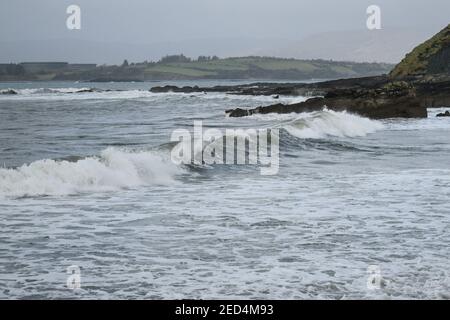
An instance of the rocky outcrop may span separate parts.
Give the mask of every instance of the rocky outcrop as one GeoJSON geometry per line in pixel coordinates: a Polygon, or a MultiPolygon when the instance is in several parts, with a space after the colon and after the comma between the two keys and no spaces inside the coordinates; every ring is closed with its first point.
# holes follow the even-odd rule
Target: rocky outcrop
{"type": "Polygon", "coordinates": [[[18,92],[12,89],[8,89],[6,90],[0,91],[1,94],[6,95],[14,95],[18,94],[18,92]]]}
{"type": "MultiPolygon", "coordinates": [[[[439,107],[450,107],[450,24],[447,27],[430,39],[417,47],[410,53],[386,76],[331,81],[308,85],[297,88],[297,92],[306,93],[308,89],[312,95],[323,95],[323,97],[313,98],[301,103],[290,105],[275,105],[247,110],[237,109],[226,111],[230,116],[235,117],[258,113],[267,113],[272,112],[281,113],[313,111],[325,107],[335,110],[345,110],[375,119],[401,117],[407,118],[416,117],[428,117],[426,108],[439,107]]],[[[439,116],[446,116],[445,112],[439,116]]]]}
{"type": "Polygon", "coordinates": [[[435,116],[437,117],[450,117],[450,111],[445,111],[444,113],[440,113],[435,116]]]}
{"type": "Polygon", "coordinates": [[[102,91],[94,88],[88,88],[86,89],[81,89],[74,92],[77,93],[91,93],[99,91],[102,91]]]}
{"type": "Polygon", "coordinates": [[[312,98],[300,103],[286,105],[282,104],[278,104],[246,110],[239,108],[225,111],[231,117],[240,117],[255,114],[278,113],[293,113],[309,112],[321,110],[325,107],[328,109],[336,111],[346,111],[374,119],[394,118],[398,117],[407,118],[422,118],[427,117],[427,110],[421,105],[419,100],[411,93],[407,93],[389,94],[386,90],[385,92],[371,91],[360,91],[343,91],[345,92],[334,91],[324,97],[320,97],[312,98]]]}
{"type": "Polygon", "coordinates": [[[450,72],[450,25],[447,25],[444,29],[428,40],[413,49],[390,73],[391,79],[402,79],[412,77],[428,75],[449,74],[450,72]]]}
{"type": "Polygon", "coordinates": [[[325,107],[334,110],[345,110],[375,119],[400,117],[407,118],[427,116],[426,107],[435,107],[450,106],[450,81],[443,81],[446,79],[410,79],[410,81],[393,81],[386,76],[344,79],[308,84],[288,83],[284,84],[276,83],[257,83],[233,86],[200,87],[196,86],[178,87],[174,86],[156,87],[152,88],[151,92],[181,92],[185,93],[204,92],[225,92],[230,94],[275,96],[286,95],[293,95],[312,96],[305,102],[290,105],[276,104],[248,110],[240,108],[225,111],[230,117],[241,117],[257,113],[283,113],[316,111],[325,107]]]}
{"type": "Polygon", "coordinates": [[[154,93],[165,93],[169,92],[186,93],[190,93],[201,92],[207,90],[207,88],[201,88],[197,86],[191,87],[192,86],[179,87],[171,85],[167,85],[162,87],[159,86],[151,88],[150,91],[154,93]]]}
{"type": "Polygon", "coordinates": [[[209,87],[189,86],[179,87],[171,85],[151,87],[150,91],[157,93],[177,92],[181,93],[210,92],[220,92],[232,94],[247,95],[259,95],[272,96],[291,95],[296,96],[300,95],[305,96],[311,96],[324,95],[328,92],[335,89],[366,88],[372,88],[377,86],[386,84],[390,79],[386,76],[375,76],[373,77],[368,77],[345,79],[313,83],[269,83],[263,82],[229,86],[217,86],[209,87]]]}
{"type": "Polygon", "coordinates": [[[230,117],[241,117],[258,113],[279,113],[306,112],[320,110],[326,107],[333,110],[345,110],[375,119],[403,117],[401,118],[416,118],[427,117],[427,108],[436,107],[450,107],[450,29],[448,25],[444,30],[412,51],[401,63],[397,65],[389,75],[335,80],[315,83],[257,83],[233,86],[221,86],[202,88],[197,86],[180,88],[175,86],[155,87],[150,90],[154,92],[182,92],[186,93],[201,92],[225,92],[230,94],[251,95],[262,95],[278,97],[282,95],[301,96],[312,97],[304,102],[290,105],[276,104],[247,110],[240,108],[225,111],[230,117]]]}
{"type": "Polygon", "coordinates": [[[427,108],[450,107],[450,81],[443,83],[430,83],[421,85],[417,85],[416,88],[417,96],[420,101],[421,105],[427,108]]]}

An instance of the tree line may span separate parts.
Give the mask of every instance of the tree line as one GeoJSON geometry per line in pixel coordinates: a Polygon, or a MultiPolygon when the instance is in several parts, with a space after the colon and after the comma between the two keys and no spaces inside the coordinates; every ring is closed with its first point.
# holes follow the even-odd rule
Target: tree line
{"type": "Polygon", "coordinates": [[[181,63],[196,62],[200,62],[215,61],[220,59],[219,57],[215,55],[211,56],[200,55],[197,59],[195,59],[188,57],[183,54],[179,54],[175,55],[166,55],[156,62],[150,61],[145,61],[141,63],[129,63],[127,59],[124,60],[121,66],[125,67],[144,64],[147,65],[161,64],[172,63],[181,63]]]}

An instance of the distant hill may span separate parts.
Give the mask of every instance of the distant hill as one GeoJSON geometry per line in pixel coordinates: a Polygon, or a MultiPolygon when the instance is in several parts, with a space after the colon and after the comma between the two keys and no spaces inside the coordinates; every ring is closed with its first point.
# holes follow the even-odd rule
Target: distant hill
{"type": "Polygon", "coordinates": [[[386,64],[377,64],[329,61],[321,60],[306,60],[286,59],[262,57],[244,57],[240,58],[231,58],[206,61],[199,61],[180,63],[157,64],[145,70],[145,78],[156,78],[160,77],[167,78],[206,78],[229,79],[244,79],[248,78],[259,79],[301,79],[324,78],[346,78],[356,76],[381,74],[389,71],[393,66],[386,64]]]}
{"type": "Polygon", "coordinates": [[[290,57],[298,59],[331,59],[341,61],[370,62],[378,62],[397,63],[418,44],[432,36],[436,32],[420,30],[387,28],[379,30],[359,30],[339,31],[320,33],[312,35],[298,41],[282,46],[273,46],[269,49],[264,49],[259,52],[260,55],[265,55],[281,57],[290,57]]]}
{"type": "Polygon", "coordinates": [[[329,79],[357,77],[386,74],[392,69],[393,65],[382,63],[362,63],[321,60],[302,60],[252,56],[221,59],[215,56],[211,57],[201,56],[197,59],[193,59],[180,55],[165,56],[158,62],[129,63],[125,61],[121,66],[111,65],[96,66],[89,64],[76,64],[58,63],[58,68],[53,67],[55,63],[36,63],[8,64],[0,65],[0,81],[27,80],[63,80],[86,81],[100,81],[104,82],[117,81],[175,80],[220,79],[249,79],[288,80],[329,79]]]}
{"type": "Polygon", "coordinates": [[[55,75],[55,79],[103,81],[135,80],[185,80],[208,79],[275,79],[298,80],[344,78],[385,74],[392,70],[393,65],[382,63],[361,63],[318,60],[303,60],[262,57],[245,57],[221,59],[217,58],[201,57],[197,60],[187,60],[183,55],[178,61],[174,55],[171,59],[165,59],[157,63],[138,63],[120,67],[114,66],[104,66],[85,72],[65,72],[55,75]]]}
{"type": "Polygon", "coordinates": [[[390,76],[393,78],[399,78],[412,76],[438,74],[450,74],[450,23],[448,26],[430,39],[416,47],[412,52],[408,53],[404,59],[391,71],[390,76]]]}
{"type": "Polygon", "coordinates": [[[300,59],[318,59],[342,61],[399,63],[402,58],[418,44],[429,38],[438,31],[431,28],[409,28],[405,29],[387,28],[380,30],[371,31],[366,29],[317,33],[305,37],[293,38],[277,38],[271,37],[257,38],[238,35],[231,37],[198,38],[161,42],[129,43],[124,39],[119,42],[107,42],[100,39],[90,40],[67,37],[60,39],[45,39],[0,41],[0,61],[5,63],[27,61],[71,61],[79,63],[116,64],[121,63],[126,57],[130,61],[158,60],[162,55],[183,53],[191,57],[196,57],[200,55],[217,55],[221,57],[266,56],[300,59]]]}

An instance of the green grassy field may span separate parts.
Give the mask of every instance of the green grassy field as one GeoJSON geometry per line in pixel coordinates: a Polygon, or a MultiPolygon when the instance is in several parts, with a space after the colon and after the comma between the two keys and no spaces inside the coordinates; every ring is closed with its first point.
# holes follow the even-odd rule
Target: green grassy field
{"type": "Polygon", "coordinates": [[[350,77],[356,76],[373,75],[387,73],[391,70],[392,66],[388,64],[340,62],[320,60],[304,60],[258,57],[244,57],[240,58],[229,58],[216,60],[184,62],[160,63],[150,66],[145,69],[145,78],[204,78],[220,78],[224,79],[229,78],[241,79],[250,78],[275,79],[298,79],[321,78],[350,77]]]}
{"type": "Polygon", "coordinates": [[[291,80],[327,79],[358,77],[385,74],[391,70],[393,65],[378,63],[365,63],[343,62],[323,60],[304,60],[263,57],[241,57],[220,59],[216,57],[192,60],[183,56],[169,56],[159,62],[125,63],[121,66],[113,65],[105,65],[99,66],[94,69],[75,71],[63,70],[55,74],[54,69],[46,72],[17,74],[0,73],[0,81],[23,80],[71,80],[94,81],[134,81],[157,80],[187,80],[210,79],[234,79],[291,80]]]}

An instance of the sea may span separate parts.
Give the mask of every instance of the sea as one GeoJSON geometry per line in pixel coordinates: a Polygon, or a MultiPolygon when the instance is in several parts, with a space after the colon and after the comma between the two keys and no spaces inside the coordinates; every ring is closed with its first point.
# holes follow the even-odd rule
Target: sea
{"type": "Polygon", "coordinates": [[[269,114],[238,118],[226,117],[225,110],[233,108],[250,108],[277,103],[294,103],[307,99],[300,96],[250,96],[221,93],[151,93],[150,87],[167,84],[211,86],[221,84],[242,84],[250,81],[191,81],[116,83],[42,82],[0,83],[0,299],[450,299],[450,118],[436,118],[443,108],[429,109],[427,119],[391,119],[376,121],[348,113],[328,110],[298,114],[269,114]],[[175,130],[193,131],[194,121],[202,123],[203,129],[279,129],[279,168],[275,174],[263,175],[258,164],[234,164],[176,163],[171,153],[181,142],[173,141],[172,136],[175,130]],[[9,88],[15,90],[15,95],[5,94],[9,88]]]}

